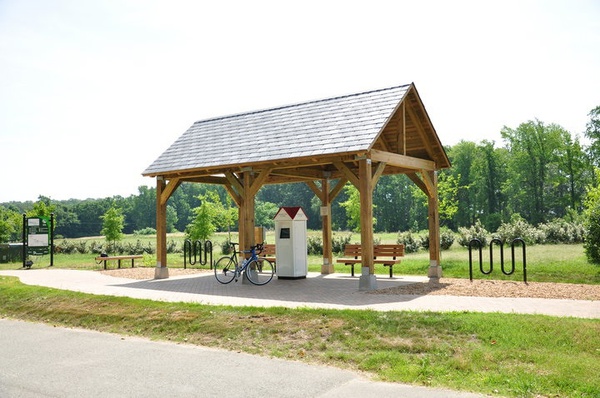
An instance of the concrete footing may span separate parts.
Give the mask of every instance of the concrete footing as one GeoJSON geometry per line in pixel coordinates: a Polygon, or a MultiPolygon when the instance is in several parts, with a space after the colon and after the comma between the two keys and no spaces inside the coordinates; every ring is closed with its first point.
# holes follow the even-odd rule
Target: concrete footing
{"type": "Polygon", "coordinates": [[[157,265],[156,269],[155,267],[155,272],[154,279],[165,279],[169,278],[169,274],[168,267],[162,267],[161,265],[157,265]]]}
{"type": "Polygon", "coordinates": [[[362,272],[359,281],[359,291],[371,291],[377,289],[377,279],[375,275],[370,273],[369,267],[361,267],[362,272]]]}

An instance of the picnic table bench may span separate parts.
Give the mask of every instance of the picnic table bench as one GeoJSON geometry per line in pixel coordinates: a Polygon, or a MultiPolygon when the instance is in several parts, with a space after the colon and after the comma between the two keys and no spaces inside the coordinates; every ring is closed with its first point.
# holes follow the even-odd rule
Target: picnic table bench
{"type": "Polygon", "coordinates": [[[116,260],[118,261],[118,268],[121,268],[121,260],[131,260],[131,266],[133,269],[135,259],[141,259],[144,257],[141,255],[120,255],[118,256],[98,256],[94,259],[99,263],[103,261],[104,263],[104,269],[107,269],[107,261],[116,260]]]}
{"type": "MultiPolygon", "coordinates": [[[[389,273],[391,279],[393,276],[393,266],[401,261],[399,257],[404,257],[404,244],[381,244],[379,245],[374,245],[374,255],[373,262],[377,264],[382,264],[385,266],[389,267],[389,273]]],[[[360,244],[346,244],[344,247],[344,255],[348,258],[341,258],[337,259],[337,263],[340,263],[351,266],[351,275],[354,276],[354,265],[362,263],[361,255],[362,247],[360,244]]]]}

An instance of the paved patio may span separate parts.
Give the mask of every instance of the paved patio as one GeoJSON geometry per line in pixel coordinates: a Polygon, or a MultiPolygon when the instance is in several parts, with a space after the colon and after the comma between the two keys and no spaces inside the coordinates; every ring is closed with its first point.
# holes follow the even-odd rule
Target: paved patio
{"type": "MultiPolygon", "coordinates": [[[[100,294],[176,302],[194,302],[206,304],[241,306],[280,306],[292,308],[303,307],[345,309],[370,309],[380,311],[403,310],[426,311],[467,311],[538,314],[590,318],[600,318],[600,301],[527,298],[502,298],[426,295],[422,296],[379,294],[358,291],[358,277],[341,274],[323,275],[311,272],[306,279],[286,280],[274,278],[268,285],[256,286],[239,281],[224,285],[217,282],[212,273],[178,276],[160,280],[135,280],[108,276],[98,272],[55,269],[32,269],[28,270],[0,271],[0,275],[18,276],[23,283],[95,294],[100,294]]],[[[378,290],[405,284],[427,281],[427,277],[397,276],[393,278],[380,277],[377,281],[378,290]]]]}

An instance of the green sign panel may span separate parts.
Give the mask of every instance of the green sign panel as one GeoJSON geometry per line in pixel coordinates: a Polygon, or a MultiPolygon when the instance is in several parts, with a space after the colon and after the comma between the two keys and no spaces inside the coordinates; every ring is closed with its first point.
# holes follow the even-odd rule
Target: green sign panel
{"type": "Polygon", "coordinates": [[[51,232],[52,234],[50,219],[46,217],[34,217],[27,219],[27,249],[29,255],[44,255],[50,253],[51,232]]]}

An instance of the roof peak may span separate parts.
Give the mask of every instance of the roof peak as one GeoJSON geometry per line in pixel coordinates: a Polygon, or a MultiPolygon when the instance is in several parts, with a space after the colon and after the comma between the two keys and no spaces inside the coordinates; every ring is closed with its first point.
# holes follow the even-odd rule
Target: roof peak
{"type": "Polygon", "coordinates": [[[197,120],[194,124],[224,120],[237,117],[264,113],[298,107],[311,104],[315,104],[330,101],[371,94],[386,91],[403,88],[413,85],[413,83],[406,84],[371,90],[361,92],[342,95],[314,100],[307,101],[270,108],[261,109],[252,111],[244,112],[200,120],[197,120]]]}

